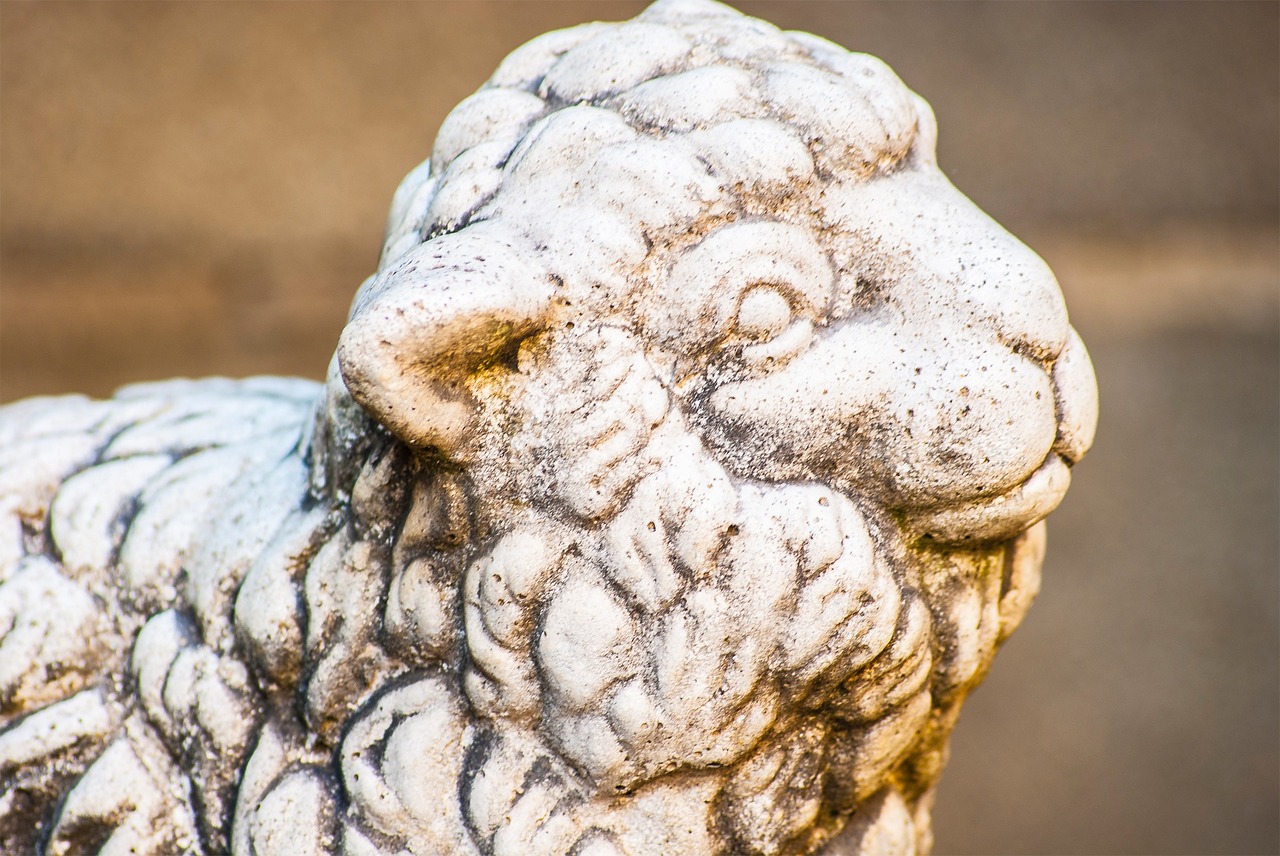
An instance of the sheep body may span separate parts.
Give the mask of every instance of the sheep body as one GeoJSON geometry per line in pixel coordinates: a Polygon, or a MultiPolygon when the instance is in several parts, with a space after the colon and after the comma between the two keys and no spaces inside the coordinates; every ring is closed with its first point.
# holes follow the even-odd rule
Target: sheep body
{"type": "Polygon", "coordinates": [[[1090,443],[1097,409],[1091,369],[1046,266],[948,185],[933,161],[933,114],[881,62],[699,0],[662,0],[634,21],[551,33],[518,50],[443,123],[431,161],[412,171],[394,197],[379,271],[360,290],[325,384],[283,380],[177,382],[125,389],[109,402],[42,398],[0,410],[0,850],[49,852],[630,854],[923,852],[929,848],[929,808],[959,706],[1036,595],[1046,516],[1090,443]]]}

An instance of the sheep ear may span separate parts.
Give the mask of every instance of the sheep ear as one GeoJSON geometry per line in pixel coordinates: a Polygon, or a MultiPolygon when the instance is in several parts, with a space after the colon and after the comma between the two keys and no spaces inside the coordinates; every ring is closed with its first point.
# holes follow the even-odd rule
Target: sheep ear
{"type": "Polygon", "coordinates": [[[471,375],[492,363],[516,343],[541,328],[551,304],[552,288],[548,277],[526,262],[516,244],[496,229],[479,225],[425,243],[403,255],[363,289],[339,342],[338,356],[342,377],[353,397],[395,435],[415,448],[432,447],[452,458],[465,441],[475,408],[466,383],[471,375]]]}

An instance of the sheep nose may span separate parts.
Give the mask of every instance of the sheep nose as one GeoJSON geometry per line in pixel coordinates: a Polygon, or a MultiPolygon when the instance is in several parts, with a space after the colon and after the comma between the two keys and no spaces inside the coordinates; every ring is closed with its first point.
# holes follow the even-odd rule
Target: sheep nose
{"type": "Polygon", "coordinates": [[[1092,446],[1099,413],[1098,394],[1096,380],[1089,355],[1079,335],[1071,327],[1066,345],[1053,364],[1052,376],[1057,414],[1057,435],[1053,449],[1072,464],[1078,462],[1092,446]]]}
{"type": "Polygon", "coordinates": [[[993,260],[983,274],[1004,276],[997,301],[998,311],[994,318],[997,331],[1005,344],[1033,359],[1047,361],[1056,359],[1067,345],[1070,331],[1065,303],[1056,278],[1042,258],[1015,238],[1001,230],[1008,243],[1007,256],[997,261],[993,260]]]}

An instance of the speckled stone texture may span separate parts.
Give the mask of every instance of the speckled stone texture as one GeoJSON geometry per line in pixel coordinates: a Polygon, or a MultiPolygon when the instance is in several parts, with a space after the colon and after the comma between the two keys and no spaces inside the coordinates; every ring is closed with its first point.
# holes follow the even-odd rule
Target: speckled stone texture
{"type": "Polygon", "coordinates": [[[519,49],[443,123],[431,160],[410,173],[394,198],[380,267],[359,291],[325,384],[274,379],[183,381],[127,388],[111,400],[34,399],[0,410],[0,846],[4,853],[495,854],[919,853],[929,850],[931,798],[961,704],[1037,594],[1047,516],[1092,440],[1097,402],[1091,367],[1048,268],[954,189],[936,168],[932,112],[879,61],[700,0],[662,0],[633,21],[552,32],[519,49]]]}

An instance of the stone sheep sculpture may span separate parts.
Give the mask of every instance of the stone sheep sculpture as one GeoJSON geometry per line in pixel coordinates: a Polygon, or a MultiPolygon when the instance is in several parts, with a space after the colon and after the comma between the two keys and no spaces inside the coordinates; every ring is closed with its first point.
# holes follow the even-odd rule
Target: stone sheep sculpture
{"type": "Polygon", "coordinates": [[[430,161],[412,171],[395,194],[379,271],[360,288],[325,383],[280,379],[176,381],[127,387],[106,402],[66,396],[17,402],[0,414],[0,851],[5,853],[466,854],[910,854],[930,849],[930,804],[960,707],[1037,593],[1045,525],[1093,436],[1097,401],[1091,365],[1048,267],[953,188],[936,167],[933,114],[883,63],[807,34],[782,31],[707,0],[661,0],[632,21],[550,32],[519,49],[443,122],[430,161]]]}

